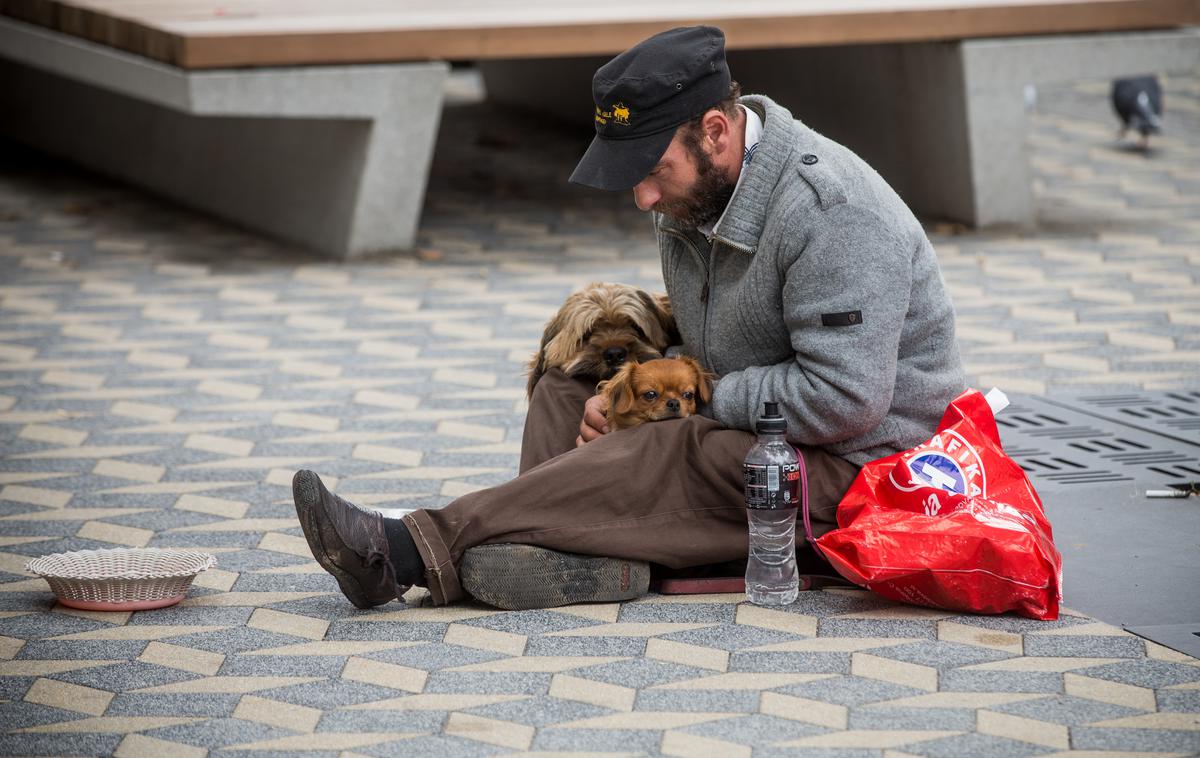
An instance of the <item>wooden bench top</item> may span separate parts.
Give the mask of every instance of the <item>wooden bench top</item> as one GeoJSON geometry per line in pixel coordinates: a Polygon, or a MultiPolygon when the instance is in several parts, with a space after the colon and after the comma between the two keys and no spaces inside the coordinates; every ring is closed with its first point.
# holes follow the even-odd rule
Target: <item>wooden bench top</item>
{"type": "Polygon", "coordinates": [[[741,0],[484,0],[124,0],[0,0],[0,14],[188,69],[403,61],[556,57],[615,54],[657,31],[680,25],[709,22],[726,30],[729,49],[914,41],[1161,28],[1200,24],[1200,0],[741,0]]]}

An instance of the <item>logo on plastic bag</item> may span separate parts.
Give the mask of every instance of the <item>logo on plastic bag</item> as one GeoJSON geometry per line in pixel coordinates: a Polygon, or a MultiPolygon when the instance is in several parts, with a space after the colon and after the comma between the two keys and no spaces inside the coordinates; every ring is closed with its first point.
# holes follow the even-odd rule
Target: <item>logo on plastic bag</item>
{"type": "Polygon", "coordinates": [[[986,496],[986,471],[978,451],[960,434],[952,430],[943,430],[934,436],[926,443],[905,453],[899,466],[894,467],[889,476],[893,485],[904,492],[927,487],[933,487],[947,492],[971,497],[986,496]]]}

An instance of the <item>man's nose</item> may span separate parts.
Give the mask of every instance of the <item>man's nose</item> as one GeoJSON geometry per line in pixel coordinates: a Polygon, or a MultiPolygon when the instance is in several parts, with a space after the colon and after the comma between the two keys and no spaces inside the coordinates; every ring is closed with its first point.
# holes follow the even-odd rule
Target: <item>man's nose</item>
{"type": "Polygon", "coordinates": [[[633,190],[635,199],[635,204],[641,211],[649,211],[658,202],[662,194],[652,187],[645,181],[635,185],[633,190]]]}

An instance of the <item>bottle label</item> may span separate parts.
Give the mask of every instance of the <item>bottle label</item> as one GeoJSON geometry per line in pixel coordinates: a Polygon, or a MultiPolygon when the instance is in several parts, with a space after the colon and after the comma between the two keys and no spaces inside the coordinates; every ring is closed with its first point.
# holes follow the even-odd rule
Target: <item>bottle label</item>
{"type": "Polygon", "coordinates": [[[746,463],[744,467],[744,478],[747,507],[761,509],[778,509],[795,507],[799,502],[799,467],[797,463],[763,465],[746,463]]]}

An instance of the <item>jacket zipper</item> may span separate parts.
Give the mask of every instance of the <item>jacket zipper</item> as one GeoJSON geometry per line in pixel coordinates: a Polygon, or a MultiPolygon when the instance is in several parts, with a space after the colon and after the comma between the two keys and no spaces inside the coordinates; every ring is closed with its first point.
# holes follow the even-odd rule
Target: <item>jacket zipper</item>
{"type": "Polygon", "coordinates": [[[711,238],[715,241],[744,253],[753,255],[756,251],[757,247],[747,247],[718,236],[711,238]]]}
{"type": "Polygon", "coordinates": [[[710,363],[707,356],[707,342],[710,288],[710,273],[709,264],[705,259],[694,242],[686,236],[676,231],[668,229],[662,229],[666,234],[681,239],[688,245],[704,273],[704,279],[701,294],[701,301],[704,306],[700,349],[701,353],[701,363],[713,370],[716,370],[710,363]]]}

